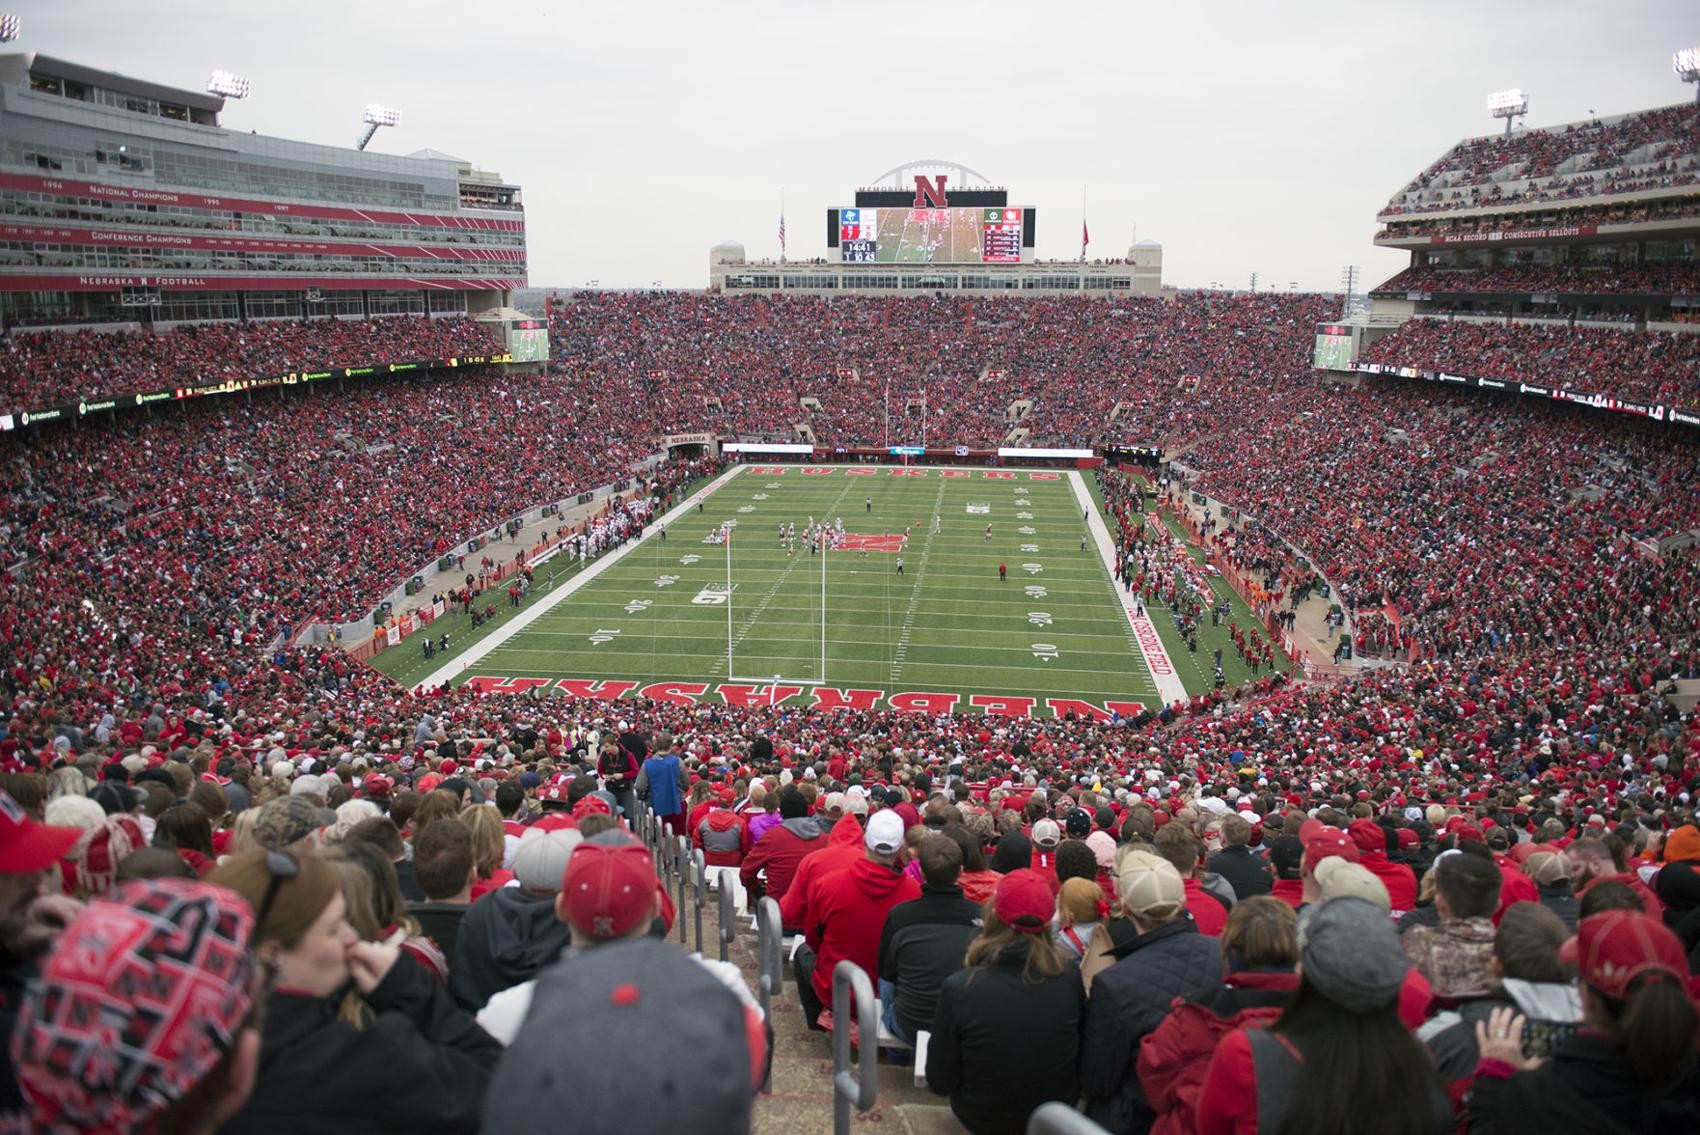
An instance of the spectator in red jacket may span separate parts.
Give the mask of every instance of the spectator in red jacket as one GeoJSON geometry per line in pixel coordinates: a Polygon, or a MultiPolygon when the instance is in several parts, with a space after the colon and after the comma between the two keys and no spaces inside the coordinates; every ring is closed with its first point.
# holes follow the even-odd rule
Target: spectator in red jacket
{"type": "Polygon", "coordinates": [[[1418,886],[1414,871],[1407,865],[1391,861],[1388,854],[1388,831],[1372,820],[1358,819],[1349,824],[1347,832],[1359,851],[1358,862],[1380,880],[1386,888],[1395,916],[1414,908],[1417,902],[1418,886]]]}
{"type": "Polygon", "coordinates": [[[1141,1041],[1138,1074],[1150,1105],[1158,1114],[1151,1135],[1190,1135],[1198,1130],[1196,1111],[1209,1060],[1222,1038],[1237,1028],[1257,1026],[1275,1020],[1291,1000],[1300,980],[1294,968],[1298,960],[1297,919],[1292,907],[1266,894],[1237,902],[1220,940],[1223,976],[1221,984],[1192,997],[1177,998],[1164,1021],[1141,1041]]]}
{"type": "Polygon", "coordinates": [[[808,815],[807,801],[799,790],[788,786],[780,795],[780,823],[753,842],[740,867],[740,881],[749,895],[752,908],[762,896],[783,900],[803,858],[828,846],[818,821],[808,815]]]}
{"type": "Polygon", "coordinates": [[[749,832],[742,816],[732,810],[733,794],[730,786],[720,786],[707,811],[692,832],[693,845],[705,852],[705,865],[712,867],[739,867],[751,848],[749,832]]]}
{"type": "Polygon", "coordinates": [[[817,884],[803,930],[806,944],[796,955],[794,965],[804,1017],[811,1029],[819,1028],[822,1009],[831,1003],[833,972],[840,961],[849,960],[861,967],[873,983],[878,981],[878,947],[890,908],[921,896],[920,885],[903,873],[901,861],[905,846],[904,824],[894,811],[886,810],[871,815],[864,838],[866,857],[817,884]]]}
{"type": "Polygon", "coordinates": [[[864,853],[864,826],[857,813],[848,813],[830,828],[824,847],[805,856],[797,868],[790,885],[780,903],[782,922],[788,933],[799,932],[807,923],[810,904],[819,882],[846,869],[862,858],[864,853]]]}

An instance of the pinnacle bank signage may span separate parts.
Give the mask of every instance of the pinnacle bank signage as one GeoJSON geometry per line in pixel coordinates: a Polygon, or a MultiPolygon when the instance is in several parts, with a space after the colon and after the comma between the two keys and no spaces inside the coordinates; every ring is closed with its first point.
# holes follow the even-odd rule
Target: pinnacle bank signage
{"type": "Polygon", "coordinates": [[[511,363],[512,355],[504,354],[458,356],[436,359],[388,361],[354,367],[317,365],[314,369],[303,369],[282,374],[223,380],[215,383],[176,387],[164,390],[108,395],[37,409],[0,413],[0,432],[58,421],[79,419],[92,414],[130,410],[162,403],[187,401],[201,398],[276,387],[288,387],[330,380],[342,380],[472,366],[511,363]]]}
{"type": "Polygon", "coordinates": [[[1658,422],[1670,422],[1685,425],[1700,425],[1700,415],[1663,404],[1626,399],[1607,394],[1505,380],[1467,376],[1390,364],[1358,363],[1352,368],[1360,373],[1418,379],[1450,385],[1504,391],[1530,397],[1575,404],[1613,412],[1628,414],[1658,422]]]}

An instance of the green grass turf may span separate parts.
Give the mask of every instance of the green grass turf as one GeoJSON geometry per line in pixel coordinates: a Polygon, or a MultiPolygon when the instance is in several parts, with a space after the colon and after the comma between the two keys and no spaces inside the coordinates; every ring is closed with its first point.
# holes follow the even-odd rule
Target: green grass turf
{"type": "MultiPolygon", "coordinates": [[[[900,577],[892,553],[836,551],[826,555],[826,685],[886,691],[935,691],[971,695],[1157,702],[1157,693],[1119,609],[1120,593],[1094,548],[1079,549],[1086,527],[1067,480],[1034,480],[1018,469],[1013,480],[985,479],[980,469],[955,479],[926,468],[925,476],[851,475],[844,466],[818,477],[793,466],[776,476],[745,470],[710,498],[703,511],[686,513],[670,525],[665,543],[652,536],[588,585],[569,597],[455,679],[479,675],[707,682],[821,679],[821,557],[810,555],[800,537],[794,556],[778,546],[777,524],[843,516],[845,531],[868,536],[910,532],[900,577]],[[726,548],[703,539],[732,518],[732,603],[713,602],[727,579],[726,548]],[[726,654],[729,607],[734,648],[730,678],[726,654]],[[943,519],[940,536],[928,533],[935,511],[943,519]],[[1010,568],[1006,583],[996,577],[1000,560],[1010,568]],[[969,513],[970,503],[990,506],[989,514],[969,513]]],[[[1154,612],[1154,620],[1188,690],[1209,688],[1211,647],[1227,636],[1206,626],[1198,655],[1189,655],[1165,612],[1154,612]]],[[[427,664],[412,641],[378,656],[373,664],[408,684],[444,664],[441,655],[427,664]]],[[[447,622],[455,654],[514,615],[500,591],[491,594],[502,616],[478,632],[447,622]]],[[[1230,644],[1223,657],[1231,683],[1246,676],[1230,644]]],[[[542,582],[558,569],[564,582],[579,569],[550,561],[539,569],[542,582]]],[[[527,606],[549,595],[540,583],[527,606]]]]}

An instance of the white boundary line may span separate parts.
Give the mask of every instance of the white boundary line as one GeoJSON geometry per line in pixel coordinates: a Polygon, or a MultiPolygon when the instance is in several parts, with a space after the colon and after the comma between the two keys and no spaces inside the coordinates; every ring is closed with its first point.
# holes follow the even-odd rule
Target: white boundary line
{"type": "Polygon", "coordinates": [[[741,464],[734,466],[666,513],[656,522],[648,526],[640,538],[598,558],[595,562],[569,580],[538,598],[533,605],[461,654],[422,679],[414,687],[415,691],[443,683],[468,669],[595,578],[640,546],[654,540],[657,527],[664,527],[696,506],[699,500],[705,499],[748,467],[741,464]]]}
{"type": "MultiPolygon", "coordinates": [[[[1134,604],[1121,598],[1126,592],[1116,592],[1119,606],[1129,625],[1159,694],[1166,703],[1187,700],[1187,693],[1149,615],[1139,615],[1134,604]]],[[[1077,503],[1086,512],[1088,531],[1099,554],[1099,565],[1107,572],[1117,550],[1079,470],[1071,470],[1066,473],[1077,503]]],[[[1112,573],[1109,581],[1113,590],[1117,586],[1112,573]]]]}

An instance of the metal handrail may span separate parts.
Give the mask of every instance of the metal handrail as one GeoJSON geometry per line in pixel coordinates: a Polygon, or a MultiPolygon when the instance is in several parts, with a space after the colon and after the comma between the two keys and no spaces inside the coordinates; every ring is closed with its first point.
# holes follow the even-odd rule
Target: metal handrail
{"type": "Polygon", "coordinates": [[[725,962],[729,961],[729,948],[737,932],[736,894],[726,878],[722,877],[718,898],[719,944],[719,961],[725,962]]]}
{"type": "MultiPolygon", "coordinates": [[[[758,944],[757,948],[758,968],[757,983],[760,1006],[770,1031],[772,1027],[771,1000],[783,992],[783,930],[779,905],[776,899],[765,897],[757,905],[758,944]]],[[[763,1093],[771,1092],[771,1060],[761,1088],[763,1093]]]]}
{"type": "Polygon", "coordinates": [[[1026,1129],[1026,1135],[1109,1135],[1104,1128],[1063,1102],[1053,1101],[1042,1105],[1031,1114],[1026,1129]]]}
{"type": "Polygon", "coordinates": [[[851,1129],[851,1107],[866,1113],[876,1105],[878,1093],[878,1003],[866,972],[850,960],[838,962],[833,975],[834,1135],[848,1135],[851,1129]],[[851,999],[854,998],[855,1018],[860,1033],[858,1069],[853,1073],[851,1067],[851,999]]]}
{"type": "Polygon", "coordinates": [[[690,849],[685,836],[678,836],[671,839],[672,846],[674,878],[677,894],[677,920],[680,944],[685,945],[688,940],[688,925],[686,917],[686,891],[689,879],[690,849]]]}
{"type": "Polygon", "coordinates": [[[706,885],[706,858],[704,850],[698,849],[691,852],[690,865],[690,872],[693,895],[695,941],[696,954],[702,955],[704,946],[704,933],[703,929],[706,885]]]}
{"type": "Polygon", "coordinates": [[[763,1013],[770,1018],[770,1000],[782,991],[783,971],[782,927],[778,901],[765,896],[757,905],[758,956],[758,992],[763,1013]]]}

